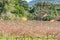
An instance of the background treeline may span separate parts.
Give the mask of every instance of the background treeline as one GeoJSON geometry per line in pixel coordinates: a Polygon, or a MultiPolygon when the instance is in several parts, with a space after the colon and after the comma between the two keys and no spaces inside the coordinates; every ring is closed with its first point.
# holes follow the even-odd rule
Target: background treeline
{"type": "MultiPolygon", "coordinates": [[[[57,15],[58,16],[60,16],[60,5],[59,4],[55,4],[48,2],[38,2],[34,4],[36,5],[30,6],[27,4],[29,3],[24,0],[0,0],[0,20],[45,20],[43,21],[49,20],[47,21],[51,20],[56,19],[57,15]]],[[[60,17],[58,18],[59,20],[60,17]]]]}

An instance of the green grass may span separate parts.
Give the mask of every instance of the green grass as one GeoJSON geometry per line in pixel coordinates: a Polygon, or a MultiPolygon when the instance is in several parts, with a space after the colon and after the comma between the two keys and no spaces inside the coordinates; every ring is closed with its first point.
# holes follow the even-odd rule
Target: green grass
{"type": "MultiPolygon", "coordinates": [[[[45,38],[41,38],[37,37],[32,39],[33,38],[27,37],[23,39],[28,40],[56,40],[52,38],[50,38],[48,39],[44,37],[45,38]]],[[[7,37],[8,40],[16,40],[16,38],[14,37],[7,37]]],[[[5,40],[7,38],[1,37],[0,36],[0,40],[5,40]]],[[[22,40],[22,38],[18,38],[17,40],[22,40]]]]}

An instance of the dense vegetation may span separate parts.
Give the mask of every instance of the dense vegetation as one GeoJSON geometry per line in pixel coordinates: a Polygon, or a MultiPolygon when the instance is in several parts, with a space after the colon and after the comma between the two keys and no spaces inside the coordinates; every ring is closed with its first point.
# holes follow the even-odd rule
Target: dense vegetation
{"type": "Polygon", "coordinates": [[[47,21],[55,19],[57,16],[60,16],[60,5],[55,4],[47,2],[39,2],[35,3],[35,6],[34,4],[31,8],[25,0],[24,1],[22,0],[0,0],[0,20],[45,20],[43,21],[49,20],[47,21]]]}

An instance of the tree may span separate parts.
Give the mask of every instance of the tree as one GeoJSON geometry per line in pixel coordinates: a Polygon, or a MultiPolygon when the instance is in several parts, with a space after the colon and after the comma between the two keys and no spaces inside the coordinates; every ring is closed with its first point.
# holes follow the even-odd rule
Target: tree
{"type": "Polygon", "coordinates": [[[0,2],[0,14],[3,10],[3,4],[4,3],[0,2]]]}
{"type": "Polygon", "coordinates": [[[15,1],[15,6],[14,6],[16,14],[20,16],[20,17],[23,16],[24,16],[24,9],[22,5],[18,3],[23,1],[21,0],[22,1],[16,0],[15,1]]]}
{"type": "Polygon", "coordinates": [[[56,15],[55,9],[55,5],[51,3],[47,2],[38,2],[34,5],[33,9],[34,7],[35,9],[34,13],[36,14],[36,18],[40,13],[41,15],[41,12],[46,12],[48,15],[47,16],[42,18],[42,20],[46,20],[44,21],[49,20],[50,20],[54,19],[57,14],[56,15]],[[54,12],[55,12],[55,13],[54,14],[54,12]]]}
{"type": "Polygon", "coordinates": [[[24,8],[21,6],[15,6],[15,13],[21,17],[24,16],[24,8]]]}
{"type": "Polygon", "coordinates": [[[8,13],[9,14],[9,13],[13,13],[19,16],[19,17],[24,16],[24,7],[21,5],[21,3],[18,2],[22,2],[22,0],[0,0],[1,2],[0,2],[0,10],[2,11],[0,12],[1,14],[0,14],[3,19],[9,18],[7,17],[7,12],[10,12],[8,13]],[[3,13],[1,13],[1,12],[3,12],[3,13]],[[3,14],[1,15],[1,14],[3,14]],[[2,15],[4,15],[2,16],[2,15]]]}
{"type": "Polygon", "coordinates": [[[29,7],[27,1],[23,1],[18,3],[23,7],[24,7],[25,10],[28,10],[29,7]]]}

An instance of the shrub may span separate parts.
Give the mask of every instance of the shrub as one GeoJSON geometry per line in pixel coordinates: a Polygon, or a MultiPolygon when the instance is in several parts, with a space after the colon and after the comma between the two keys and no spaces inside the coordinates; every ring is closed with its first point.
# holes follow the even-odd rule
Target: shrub
{"type": "Polygon", "coordinates": [[[45,16],[47,17],[43,17],[42,20],[47,21],[49,21],[55,18],[51,16],[45,16]]]}

